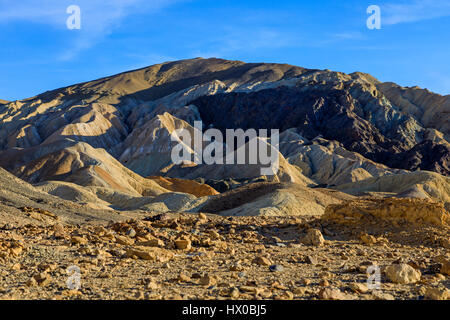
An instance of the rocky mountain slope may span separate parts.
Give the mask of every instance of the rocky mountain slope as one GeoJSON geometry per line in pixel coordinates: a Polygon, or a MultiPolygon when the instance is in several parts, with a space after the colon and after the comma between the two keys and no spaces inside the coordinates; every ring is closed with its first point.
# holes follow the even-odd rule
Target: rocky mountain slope
{"type": "MultiPolygon", "coordinates": [[[[450,171],[449,116],[449,96],[444,97],[418,88],[404,88],[391,83],[381,83],[370,75],[358,72],[347,74],[325,70],[312,70],[294,66],[199,58],[165,63],[47,92],[31,98],[0,105],[0,165],[24,180],[40,184],[41,188],[70,199],[70,191],[91,199],[98,199],[99,207],[130,208],[130,199],[145,198],[135,203],[146,205],[162,194],[181,191],[187,198],[200,196],[196,182],[185,182],[197,191],[165,189],[169,184],[159,176],[205,182],[223,191],[257,181],[294,183],[299,187],[336,187],[359,181],[369,181],[390,175],[401,176],[415,170],[429,170],[447,177],[450,171]],[[223,131],[236,128],[280,129],[279,145],[270,146],[279,149],[280,169],[276,176],[261,176],[261,165],[174,165],[170,156],[176,141],[170,141],[171,134],[178,129],[185,129],[194,134],[194,121],[203,121],[203,130],[213,127],[223,131]]],[[[193,157],[199,156],[190,145],[193,157]]]]}

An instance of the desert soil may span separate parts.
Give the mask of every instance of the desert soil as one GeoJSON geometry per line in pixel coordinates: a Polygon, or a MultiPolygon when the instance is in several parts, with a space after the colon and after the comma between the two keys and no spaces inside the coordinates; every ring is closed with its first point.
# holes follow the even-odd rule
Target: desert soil
{"type": "Polygon", "coordinates": [[[131,219],[124,217],[117,221],[74,224],[60,222],[58,217],[49,211],[28,207],[20,209],[30,222],[19,225],[7,223],[0,226],[0,299],[256,299],[355,299],[359,300],[388,299],[448,299],[450,284],[450,251],[448,247],[448,229],[436,226],[415,227],[407,224],[394,226],[384,223],[347,227],[315,217],[223,217],[215,215],[171,213],[161,214],[142,213],[131,219]],[[367,281],[375,265],[380,268],[380,288],[371,288],[367,281]]]}

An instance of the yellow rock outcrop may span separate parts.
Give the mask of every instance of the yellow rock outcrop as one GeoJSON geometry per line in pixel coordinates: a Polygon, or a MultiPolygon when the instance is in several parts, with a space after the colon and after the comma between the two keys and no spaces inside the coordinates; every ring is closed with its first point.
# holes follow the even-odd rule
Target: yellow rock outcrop
{"type": "Polygon", "coordinates": [[[367,221],[376,221],[378,220],[390,222],[394,225],[405,223],[413,225],[423,225],[450,226],[450,215],[442,203],[433,202],[429,200],[419,199],[406,199],[389,198],[385,199],[368,199],[349,201],[344,202],[340,204],[332,204],[327,207],[322,219],[343,224],[350,224],[363,223],[367,221]]]}

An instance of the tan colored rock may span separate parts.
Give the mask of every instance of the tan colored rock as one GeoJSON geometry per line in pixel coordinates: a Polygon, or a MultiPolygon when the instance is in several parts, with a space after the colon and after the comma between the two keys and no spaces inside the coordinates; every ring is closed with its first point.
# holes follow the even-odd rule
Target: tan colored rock
{"type": "Polygon", "coordinates": [[[84,245],[88,243],[88,240],[82,237],[78,236],[73,236],[71,239],[71,243],[74,244],[84,245]]]}
{"type": "Polygon", "coordinates": [[[160,287],[159,286],[156,282],[152,281],[149,281],[146,285],[146,289],[152,290],[156,290],[160,287]]]}
{"type": "Polygon", "coordinates": [[[450,300],[450,290],[446,289],[447,288],[443,288],[428,287],[425,291],[425,298],[429,300],[450,300]]]}
{"type": "Polygon", "coordinates": [[[395,300],[395,297],[392,295],[388,293],[380,291],[381,290],[375,290],[371,295],[372,299],[377,300],[395,300]]]}
{"type": "Polygon", "coordinates": [[[208,233],[209,235],[212,240],[216,240],[220,239],[220,235],[217,231],[213,230],[212,230],[208,233]]]}
{"type": "Polygon", "coordinates": [[[121,244],[122,245],[133,245],[135,241],[131,238],[126,236],[116,235],[115,238],[117,243],[121,244]]]}
{"type": "Polygon", "coordinates": [[[360,240],[365,244],[368,245],[372,245],[376,243],[377,243],[377,239],[373,236],[365,233],[360,236],[360,240]]]}
{"type": "Polygon", "coordinates": [[[156,247],[164,247],[165,244],[163,243],[165,242],[160,239],[152,239],[147,241],[141,242],[140,242],[137,244],[141,246],[156,247]]]}
{"type": "Polygon", "coordinates": [[[319,286],[323,287],[327,287],[331,285],[330,284],[328,280],[326,279],[321,279],[319,283],[319,286]]]}
{"type": "Polygon", "coordinates": [[[450,276],[450,260],[446,259],[448,260],[445,260],[441,263],[443,264],[440,271],[441,273],[446,275],[449,276],[450,276]]]}
{"type": "Polygon", "coordinates": [[[27,286],[29,287],[33,287],[38,285],[38,284],[35,278],[33,277],[29,279],[26,283],[27,286]]]}
{"type": "Polygon", "coordinates": [[[33,277],[35,281],[36,281],[39,286],[43,287],[47,285],[52,281],[52,277],[48,274],[46,273],[39,273],[33,277]]]}
{"type": "Polygon", "coordinates": [[[64,238],[64,237],[66,234],[66,232],[64,227],[61,223],[57,223],[53,225],[53,229],[55,237],[60,238],[64,238]]]}
{"type": "Polygon", "coordinates": [[[240,293],[238,288],[234,287],[230,289],[229,296],[233,299],[237,299],[239,297],[240,293]]]}
{"type": "Polygon", "coordinates": [[[22,265],[19,263],[14,264],[11,268],[12,270],[17,271],[21,270],[22,269],[22,265]]]}
{"type": "Polygon", "coordinates": [[[260,291],[258,287],[252,286],[241,286],[240,289],[240,291],[247,293],[257,294],[258,292],[259,291],[260,291]]]}
{"type": "Polygon", "coordinates": [[[21,246],[16,246],[11,248],[10,247],[9,251],[11,255],[16,257],[20,255],[22,253],[23,249],[21,246]]]}
{"type": "Polygon", "coordinates": [[[180,273],[180,274],[177,279],[178,281],[183,282],[190,282],[191,280],[191,278],[187,275],[184,273],[180,273]]]}
{"type": "Polygon", "coordinates": [[[215,277],[208,275],[206,275],[201,278],[200,277],[199,284],[200,284],[204,286],[209,286],[213,285],[217,283],[217,279],[216,281],[215,277]]]}
{"type": "Polygon", "coordinates": [[[307,286],[311,284],[311,280],[306,278],[304,278],[300,280],[300,284],[305,285],[303,286],[307,286]]]}
{"type": "Polygon", "coordinates": [[[172,259],[174,255],[173,253],[167,250],[159,248],[145,247],[137,247],[135,248],[131,248],[126,251],[126,255],[127,257],[131,257],[135,256],[141,259],[146,260],[164,262],[166,262],[172,259]]]}
{"type": "Polygon", "coordinates": [[[366,284],[360,283],[352,283],[351,282],[350,287],[354,292],[363,294],[368,292],[369,289],[368,288],[366,284]]]}
{"type": "Polygon", "coordinates": [[[292,300],[294,298],[294,294],[290,291],[286,291],[284,292],[280,295],[275,297],[275,300],[292,300]]]}
{"type": "Polygon", "coordinates": [[[175,243],[176,248],[182,250],[190,250],[191,248],[191,242],[190,240],[180,239],[181,240],[176,240],[175,243]]]}
{"type": "Polygon", "coordinates": [[[395,283],[402,284],[416,283],[416,282],[420,281],[421,277],[421,273],[417,270],[407,264],[394,264],[385,268],[385,273],[389,280],[395,283]]]}
{"type": "Polygon", "coordinates": [[[307,292],[307,288],[305,287],[298,287],[294,289],[293,292],[296,295],[302,296],[306,294],[307,292]]]}
{"type": "Polygon", "coordinates": [[[322,233],[317,229],[310,229],[306,232],[308,233],[301,239],[301,242],[308,245],[321,246],[325,243],[325,239],[323,237],[322,233]]]}
{"type": "Polygon", "coordinates": [[[321,290],[320,290],[319,294],[319,298],[323,300],[347,300],[347,299],[346,295],[336,288],[332,288],[328,287],[321,290]]]}
{"type": "Polygon", "coordinates": [[[258,265],[265,266],[270,266],[272,264],[270,260],[265,257],[261,256],[257,257],[253,260],[253,264],[254,263],[258,265]]]}

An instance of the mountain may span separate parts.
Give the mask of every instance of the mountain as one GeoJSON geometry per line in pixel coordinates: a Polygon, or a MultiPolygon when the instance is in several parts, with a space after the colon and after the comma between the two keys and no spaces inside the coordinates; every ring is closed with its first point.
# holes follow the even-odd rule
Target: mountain
{"type": "MultiPolygon", "coordinates": [[[[253,183],[282,183],[285,187],[274,189],[266,198],[250,200],[232,208],[223,207],[223,211],[239,215],[247,211],[253,214],[291,212],[323,212],[327,203],[335,203],[330,194],[324,196],[321,188],[328,187],[354,195],[370,192],[432,198],[438,201],[448,201],[448,188],[437,188],[439,182],[422,181],[447,181],[450,169],[450,96],[442,96],[417,87],[407,88],[391,83],[382,83],[370,75],[359,72],[348,74],[326,70],[309,69],[285,64],[259,63],[198,58],[164,63],[46,92],[31,98],[9,102],[0,100],[0,166],[22,179],[35,185],[37,190],[71,201],[87,203],[90,207],[111,210],[201,210],[202,206],[213,207],[211,199],[230,199],[252,191],[253,183]],[[240,164],[214,165],[187,163],[175,165],[170,156],[177,141],[171,141],[172,134],[182,128],[195,135],[194,121],[202,121],[204,130],[215,127],[225,135],[226,129],[280,129],[279,142],[257,138],[259,143],[276,152],[280,168],[275,176],[261,174],[262,164],[240,164]],[[238,192],[221,198],[216,192],[238,192]],[[424,172],[420,181],[416,182],[415,171],[424,172]],[[371,187],[385,180],[386,188],[371,187]]],[[[194,158],[200,156],[192,145],[184,144],[194,158]]],[[[251,140],[238,147],[248,150],[251,140]]]]}
{"type": "MultiPolygon", "coordinates": [[[[0,168],[0,219],[2,226],[12,225],[17,228],[26,225],[41,225],[61,223],[79,224],[94,220],[100,222],[117,221],[120,216],[114,211],[110,209],[104,210],[87,206],[83,203],[64,200],[57,196],[52,195],[14,176],[4,169],[0,168]]],[[[133,215],[126,215],[133,218],[133,215]]]]}
{"type": "MultiPolygon", "coordinates": [[[[410,170],[426,170],[435,171],[446,175],[450,173],[449,160],[450,149],[448,143],[441,143],[430,139],[427,134],[427,129],[446,128],[446,108],[439,109],[442,121],[430,123],[428,128],[413,115],[402,111],[390,102],[376,86],[358,75],[349,76],[336,73],[322,74],[318,71],[316,75],[302,75],[294,86],[284,86],[256,91],[224,93],[201,97],[191,102],[199,109],[200,115],[206,126],[212,125],[222,130],[229,127],[252,128],[278,128],[283,131],[296,127],[306,139],[312,139],[321,135],[324,139],[340,141],[347,150],[359,153],[367,158],[394,168],[410,170]]],[[[444,142],[448,142],[448,133],[447,129],[443,133],[444,142]]]]}
{"type": "Polygon", "coordinates": [[[444,203],[448,211],[450,208],[450,178],[431,172],[418,171],[405,174],[393,174],[340,185],[336,189],[346,193],[356,195],[354,196],[368,195],[372,193],[389,193],[398,197],[404,197],[423,198],[430,199],[444,203]]]}

